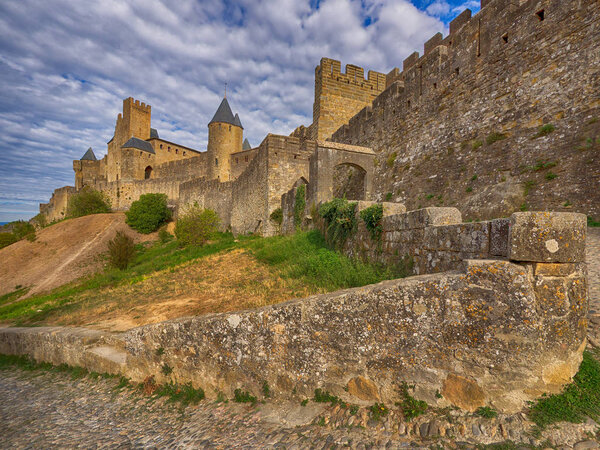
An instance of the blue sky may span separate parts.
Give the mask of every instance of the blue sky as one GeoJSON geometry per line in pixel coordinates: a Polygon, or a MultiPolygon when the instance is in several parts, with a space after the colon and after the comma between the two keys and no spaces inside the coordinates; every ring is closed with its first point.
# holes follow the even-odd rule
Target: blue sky
{"type": "Polygon", "coordinates": [[[312,123],[314,68],[324,56],[385,73],[402,65],[403,59],[415,50],[422,52],[423,43],[437,32],[447,33],[447,23],[467,7],[477,13],[479,0],[250,0],[234,1],[212,0],[9,0],[0,2],[0,186],[0,221],[30,218],[37,213],[39,202],[47,202],[55,188],[75,183],[71,160],[80,158],[90,145],[99,158],[104,155],[124,98],[132,96],[152,105],[152,123],[162,137],[200,150],[206,149],[207,125],[222,98],[224,82],[228,82],[228,98],[234,111],[239,113],[251,145],[257,145],[267,133],[289,134],[297,125],[312,123]]]}

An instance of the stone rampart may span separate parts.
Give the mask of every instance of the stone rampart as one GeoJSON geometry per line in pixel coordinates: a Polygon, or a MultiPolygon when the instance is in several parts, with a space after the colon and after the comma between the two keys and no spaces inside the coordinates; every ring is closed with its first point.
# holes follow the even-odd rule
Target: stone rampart
{"type": "Polygon", "coordinates": [[[169,178],[175,180],[189,180],[205,176],[208,170],[206,153],[203,153],[189,158],[167,162],[156,166],[152,174],[152,178],[169,178]]]}
{"type": "MultiPolygon", "coordinates": [[[[582,216],[539,213],[512,216],[507,234],[501,234],[495,244],[517,260],[466,259],[452,271],[408,278],[296,300],[258,309],[181,319],[135,328],[117,336],[89,330],[0,328],[0,354],[29,354],[39,360],[85,366],[90,370],[121,373],[139,382],[152,375],[160,382],[189,382],[204,388],[210,398],[223,391],[229,397],[237,387],[258,394],[266,381],[275,397],[311,398],[315,388],[322,388],[351,403],[370,404],[379,401],[390,404],[401,399],[402,382],[416,385],[415,396],[439,407],[453,405],[472,411],[487,404],[503,412],[514,412],[545,392],[557,392],[577,372],[585,344],[587,304],[587,287],[582,249],[586,227],[582,216]],[[160,369],[166,364],[174,369],[167,377],[160,369]]],[[[429,211],[418,211],[389,217],[391,221],[432,228],[445,228],[454,214],[437,215],[429,211]]]]}
{"type": "Polygon", "coordinates": [[[54,191],[48,203],[44,204],[40,204],[40,213],[45,214],[48,222],[52,222],[64,219],[66,217],[69,198],[76,193],[75,187],[70,186],[66,186],[54,190],[54,191]]]}
{"type": "Polygon", "coordinates": [[[372,147],[383,170],[376,171],[374,182],[375,199],[382,199],[388,194],[411,209],[427,206],[455,205],[470,219],[485,219],[506,216],[521,208],[544,210],[576,210],[600,218],[600,166],[598,158],[600,146],[600,102],[594,93],[600,89],[600,12],[595,1],[566,2],[558,0],[509,2],[502,0],[484,2],[482,11],[473,16],[467,10],[450,24],[450,34],[443,39],[438,33],[426,43],[424,55],[413,54],[404,61],[403,70],[395,69],[388,74],[386,90],[333,134],[333,141],[372,147]],[[554,132],[538,135],[541,125],[552,125],[554,132]]]}
{"type": "Polygon", "coordinates": [[[180,185],[178,204],[177,215],[184,213],[187,208],[197,203],[200,207],[214,210],[218,214],[220,221],[219,228],[222,232],[231,228],[231,217],[233,201],[232,192],[234,182],[221,182],[218,180],[209,180],[205,178],[198,179],[185,182],[180,185]]]}

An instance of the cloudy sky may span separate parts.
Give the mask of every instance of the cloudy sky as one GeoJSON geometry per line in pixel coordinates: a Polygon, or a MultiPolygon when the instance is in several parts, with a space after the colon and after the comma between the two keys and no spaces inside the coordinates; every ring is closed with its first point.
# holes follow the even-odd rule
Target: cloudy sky
{"type": "Polygon", "coordinates": [[[225,81],[228,85],[228,98],[235,113],[239,112],[246,136],[254,147],[269,133],[289,134],[297,125],[312,123],[314,69],[323,55],[385,73],[402,64],[403,59],[415,50],[422,52],[423,43],[439,30],[447,34],[447,23],[467,7],[477,12],[479,0],[43,0],[2,0],[0,8],[0,221],[30,218],[37,213],[39,202],[47,202],[54,188],[74,184],[72,160],[80,158],[90,145],[100,159],[104,154],[124,98],[131,96],[152,105],[152,122],[162,138],[201,150],[206,149],[207,125],[222,98],[225,81]]]}

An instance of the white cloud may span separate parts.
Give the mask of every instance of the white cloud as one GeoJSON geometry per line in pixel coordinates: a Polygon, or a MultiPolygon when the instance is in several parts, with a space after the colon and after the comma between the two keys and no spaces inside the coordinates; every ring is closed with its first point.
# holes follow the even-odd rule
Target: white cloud
{"type": "Polygon", "coordinates": [[[9,197],[47,201],[53,189],[73,182],[72,159],[79,158],[90,145],[99,157],[105,154],[123,98],[132,96],[152,105],[153,123],[162,137],[201,150],[206,148],[207,124],[218,105],[226,82],[231,106],[240,115],[247,137],[256,146],[268,132],[287,134],[300,124],[309,125],[312,120],[314,69],[323,55],[385,73],[395,67],[401,67],[403,59],[415,50],[421,50],[424,42],[446,26],[435,16],[434,9],[445,7],[445,1],[437,0],[425,13],[407,0],[322,0],[318,9],[312,8],[310,0],[240,0],[234,3],[223,0],[180,0],[174,3],[163,0],[99,0],[92,2],[68,0],[0,2],[0,78],[4,90],[0,102],[0,212],[7,211],[1,200],[9,197]]]}

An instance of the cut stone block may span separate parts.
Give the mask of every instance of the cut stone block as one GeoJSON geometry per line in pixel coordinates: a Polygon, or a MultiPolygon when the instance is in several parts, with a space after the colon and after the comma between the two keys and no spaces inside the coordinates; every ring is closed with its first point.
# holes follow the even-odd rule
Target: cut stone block
{"type": "Polygon", "coordinates": [[[509,259],[516,261],[547,262],[568,263],[585,261],[585,240],[587,224],[585,215],[576,213],[548,212],[519,212],[513,214],[510,219],[509,238],[509,259]]]}

